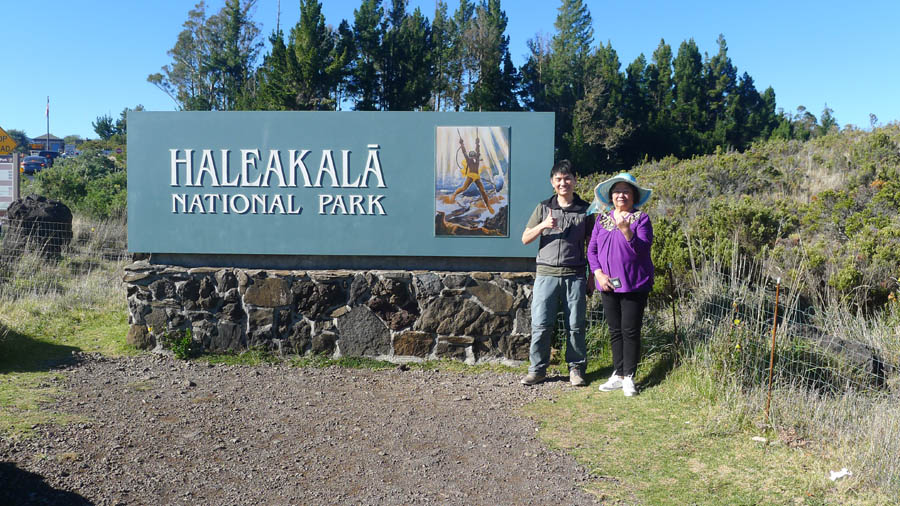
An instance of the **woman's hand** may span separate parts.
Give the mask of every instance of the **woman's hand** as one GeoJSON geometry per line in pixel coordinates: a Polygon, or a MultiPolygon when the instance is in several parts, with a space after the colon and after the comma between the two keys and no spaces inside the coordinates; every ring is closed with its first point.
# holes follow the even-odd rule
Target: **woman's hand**
{"type": "Polygon", "coordinates": [[[633,236],[633,233],[630,227],[630,223],[625,219],[632,213],[622,212],[615,210],[614,213],[614,217],[615,223],[617,227],[624,236],[626,240],[630,241],[633,236]]]}
{"type": "Polygon", "coordinates": [[[595,269],[594,272],[594,277],[596,281],[598,287],[603,291],[613,291],[614,289],[609,280],[610,278],[599,269],[595,269]]]}

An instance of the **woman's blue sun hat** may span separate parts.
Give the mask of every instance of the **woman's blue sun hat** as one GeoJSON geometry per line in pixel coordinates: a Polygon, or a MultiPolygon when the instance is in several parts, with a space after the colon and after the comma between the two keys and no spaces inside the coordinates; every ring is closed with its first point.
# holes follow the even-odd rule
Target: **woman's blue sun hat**
{"type": "Polygon", "coordinates": [[[650,198],[652,194],[652,189],[646,188],[639,186],[634,176],[627,172],[623,172],[598,184],[594,190],[594,199],[587,212],[589,214],[593,214],[601,212],[607,212],[613,208],[613,205],[610,198],[610,191],[615,184],[619,182],[626,182],[633,186],[637,191],[634,207],[639,208],[645,204],[650,198]]]}

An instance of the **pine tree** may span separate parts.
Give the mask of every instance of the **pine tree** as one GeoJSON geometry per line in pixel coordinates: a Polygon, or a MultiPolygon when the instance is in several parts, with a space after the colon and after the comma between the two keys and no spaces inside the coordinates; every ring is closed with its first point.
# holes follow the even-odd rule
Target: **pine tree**
{"type": "MultiPolygon", "coordinates": [[[[624,78],[619,70],[620,66],[617,54],[609,42],[606,46],[599,46],[588,62],[587,72],[589,76],[583,98],[577,102],[575,109],[575,128],[583,143],[583,150],[572,150],[572,157],[578,166],[587,167],[599,159],[605,166],[617,166],[622,164],[618,149],[628,141],[634,130],[634,125],[625,117],[624,78]]],[[[570,135],[567,139],[570,145],[577,144],[578,138],[570,135]]]]}
{"type": "Polygon", "coordinates": [[[640,54],[626,69],[623,87],[623,115],[627,123],[634,129],[628,139],[624,140],[619,150],[619,158],[627,165],[631,165],[639,161],[647,151],[647,147],[651,142],[649,136],[650,106],[651,101],[647,71],[647,62],[644,55],[640,54]]]}
{"type": "Polygon", "coordinates": [[[452,76],[450,61],[452,57],[453,45],[453,22],[448,16],[447,3],[443,0],[439,0],[436,5],[432,29],[431,60],[433,64],[433,77],[431,95],[431,106],[433,110],[444,110],[448,108],[448,98],[452,76]]]}
{"type": "Polygon", "coordinates": [[[707,151],[714,146],[726,144],[729,138],[737,137],[734,131],[741,126],[728,111],[734,108],[731,104],[737,100],[737,71],[727,54],[727,46],[724,36],[720,34],[717,40],[719,50],[717,54],[708,60],[704,66],[703,75],[706,87],[706,120],[703,128],[707,151]]]}
{"type": "Polygon", "coordinates": [[[841,131],[836,118],[833,115],[833,109],[829,108],[826,102],[822,113],[818,129],[818,136],[826,135],[830,133],[841,131]]]}
{"type": "Polygon", "coordinates": [[[288,48],[293,57],[289,60],[292,90],[294,94],[295,106],[296,110],[327,110],[334,109],[331,91],[335,81],[336,69],[333,63],[334,38],[326,27],[321,3],[317,0],[300,0],[300,18],[296,25],[291,29],[288,48]]]}
{"type": "Polygon", "coordinates": [[[548,98],[549,73],[550,45],[549,39],[544,35],[540,33],[526,42],[529,49],[530,54],[527,60],[520,69],[521,83],[521,98],[527,109],[535,111],[552,111],[548,98]]]}
{"type": "Polygon", "coordinates": [[[516,94],[518,86],[518,76],[509,54],[509,38],[505,33],[508,21],[506,14],[500,7],[500,0],[488,0],[476,9],[475,21],[466,33],[469,54],[474,56],[474,72],[476,79],[470,91],[465,97],[467,110],[501,111],[519,110],[519,106],[516,94]]]}
{"type": "Polygon", "coordinates": [[[332,66],[331,73],[333,78],[332,83],[333,88],[332,95],[332,99],[336,110],[340,110],[343,102],[348,94],[348,85],[351,74],[352,75],[355,52],[354,36],[349,24],[346,20],[342,20],[334,36],[335,43],[332,52],[332,66]]]}
{"type": "Polygon", "coordinates": [[[254,100],[252,102],[252,108],[262,110],[292,110],[294,103],[293,94],[290,85],[290,77],[288,71],[288,58],[292,56],[288,53],[284,38],[283,30],[278,29],[270,35],[271,52],[264,57],[262,65],[258,68],[256,73],[257,89],[254,100]]]}
{"type": "Polygon", "coordinates": [[[392,7],[388,15],[388,22],[383,39],[381,83],[382,87],[381,108],[385,110],[413,110],[421,107],[427,103],[431,86],[431,27],[418,7],[411,16],[406,13],[407,0],[393,0],[392,7]]]}
{"type": "Polygon", "coordinates": [[[431,31],[431,25],[418,7],[413,13],[405,18],[400,30],[400,40],[402,48],[402,59],[399,66],[403,80],[400,89],[400,100],[395,109],[402,110],[417,110],[422,108],[428,103],[432,86],[433,73],[431,31]]]}
{"type": "Polygon", "coordinates": [[[549,57],[549,77],[547,81],[546,94],[547,103],[556,113],[556,143],[559,158],[566,158],[570,156],[571,150],[569,145],[573,137],[566,141],[565,132],[572,128],[576,103],[584,97],[586,78],[585,72],[593,37],[592,19],[589,11],[581,0],[562,0],[555,23],[556,33],[551,40],[551,53],[549,57]]]}
{"type": "Polygon", "coordinates": [[[471,0],[460,0],[458,7],[452,19],[451,56],[448,63],[450,79],[448,83],[448,98],[453,110],[460,111],[465,105],[464,97],[470,90],[472,83],[472,58],[469,45],[466,40],[466,34],[470,29],[474,19],[475,5],[471,0]]]}
{"type": "Polygon", "coordinates": [[[249,18],[249,13],[255,5],[256,0],[226,0],[225,5],[219,15],[221,19],[221,45],[213,54],[213,65],[221,69],[222,79],[221,108],[227,110],[236,109],[241,98],[248,92],[247,87],[250,81],[262,43],[259,39],[259,26],[249,18]]]}
{"type": "Polygon", "coordinates": [[[376,110],[382,102],[380,76],[380,67],[383,37],[385,28],[383,18],[384,12],[379,0],[363,0],[359,8],[354,11],[353,32],[355,36],[354,44],[356,49],[356,55],[347,91],[355,98],[355,110],[376,110]]]}
{"type": "Polygon", "coordinates": [[[678,152],[683,158],[702,152],[701,135],[703,129],[705,116],[704,112],[706,104],[702,75],[702,65],[700,53],[694,39],[681,43],[673,65],[674,69],[675,101],[674,111],[675,125],[680,133],[678,152]]]}

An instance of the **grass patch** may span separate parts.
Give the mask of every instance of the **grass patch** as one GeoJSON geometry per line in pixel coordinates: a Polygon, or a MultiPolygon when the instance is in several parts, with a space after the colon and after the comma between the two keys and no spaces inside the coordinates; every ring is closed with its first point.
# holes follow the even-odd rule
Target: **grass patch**
{"type": "Polygon", "coordinates": [[[57,382],[63,377],[52,369],[71,360],[73,351],[96,352],[114,356],[138,353],[126,344],[124,337],[127,332],[127,319],[123,308],[111,308],[98,312],[82,308],[73,308],[68,311],[49,313],[37,311],[29,304],[21,301],[16,304],[3,304],[0,314],[5,329],[5,337],[0,340],[0,435],[15,437],[27,436],[35,425],[49,423],[67,423],[78,421],[76,417],[56,412],[49,407],[62,392],[57,382]]]}
{"type": "Polygon", "coordinates": [[[0,342],[0,347],[4,352],[0,359],[0,372],[15,369],[33,370],[44,364],[50,365],[63,359],[74,351],[97,352],[112,356],[136,354],[137,350],[125,344],[125,336],[128,330],[126,305],[123,298],[109,301],[104,307],[65,307],[43,308],[39,300],[22,300],[0,306],[0,317],[8,331],[7,338],[0,342]]]}
{"type": "Polygon", "coordinates": [[[60,393],[57,383],[62,379],[62,375],[43,372],[2,372],[0,378],[0,435],[17,438],[29,435],[37,424],[56,423],[60,424],[78,421],[78,417],[54,412],[45,408],[46,404],[52,403],[60,393]]]}
{"type": "MultiPolygon", "coordinates": [[[[121,280],[123,261],[99,260],[103,256],[95,251],[91,268],[79,268],[77,273],[68,272],[66,259],[58,263],[25,254],[14,267],[3,271],[5,277],[0,279],[0,436],[19,437],[27,436],[35,425],[47,423],[66,423],[77,420],[71,416],[53,411],[50,406],[59,395],[63,395],[60,381],[62,376],[53,370],[72,359],[73,352],[100,353],[110,356],[132,355],[139,352],[124,343],[128,328],[125,295],[121,280]]],[[[63,258],[73,258],[77,252],[70,251],[71,255],[63,258]]]]}
{"type": "MultiPolygon", "coordinates": [[[[729,424],[726,430],[716,421],[729,415],[715,400],[716,380],[688,366],[670,370],[664,382],[656,384],[650,374],[667,369],[664,355],[658,354],[644,360],[636,378],[642,395],[627,399],[619,392],[605,393],[596,391],[596,385],[609,374],[610,368],[594,365],[589,369],[591,387],[565,394],[554,401],[542,401],[526,407],[526,412],[541,424],[540,437],[549,444],[572,454],[596,476],[597,480],[588,489],[601,499],[612,503],[675,504],[888,504],[887,499],[872,491],[858,489],[852,479],[834,483],[826,478],[828,471],[842,468],[823,447],[794,448],[773,434],[763,432],[748,422],[741,425],[729,424]],[[753,436],[767,437],[770,443],[752,441],[753,436]]],[[[608,364],[603,360],[595,360],[593,364],[608,364]]]]}

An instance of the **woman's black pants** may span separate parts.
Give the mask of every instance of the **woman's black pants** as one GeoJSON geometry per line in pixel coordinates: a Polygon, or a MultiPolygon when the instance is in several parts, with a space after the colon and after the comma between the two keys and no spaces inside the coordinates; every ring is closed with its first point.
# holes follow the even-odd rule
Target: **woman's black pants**
{"type": "Polygon", "coordinates": [[[648,292],[632,292],[620,293],[601,291],[604,315],[610,331],[610,341],[615,374],[622,376],[634,376],[640,357],[640,345],[643,316],[648,298],[648,292]]]}

